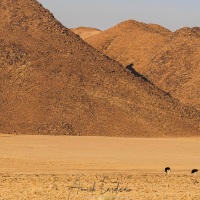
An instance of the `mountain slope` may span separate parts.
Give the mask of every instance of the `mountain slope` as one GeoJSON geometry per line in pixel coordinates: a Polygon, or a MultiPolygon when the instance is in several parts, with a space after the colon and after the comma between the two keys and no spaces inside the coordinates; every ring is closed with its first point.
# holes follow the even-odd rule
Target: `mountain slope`
{"type": "Polygon", "coordinates": [[[76,34],[80,36],[83,40],[87,39],[97,34],[101,33],[101,30],[95,28],[85,27],[79,27],[77,28],[72,28],[71,31],[72,31],[76,34]]]}
{"type": "Polygon", "coordinates": [[[198,135],[200,132],[199,126],[200,118],[200,114],[194,109],[182,106],[179,102],[157,88],[138,74],[126,70],[116,62],[110,59],[103,54],[93,48],[82,40],[70,30],[64,27],[55,19],[51,13],[34,0],[20,0],[12,1],[2,0],[0,8],[0,49],[1,53],[0,62],[0,133],[6,133],[29,134],[42,134],[87,135],[127,136],[131,137],[135,136],[144,137],[198,135]]]}
{"type": "Polygon", "coordinates": [[[160,88],[169,93],[174,97],[180,100],[182,103],[187,104],[200,110],[200,91],[199,87],[200,77],[200,27],[189,28],[185,27],[172,33],[164,28],[157,25],[140,23],[132,20],[129,20],[121,23],[114,27],[95,36],[93,36],[86,40],[90,44],[107,55],[121,63],[125,67],[132,63],[137,71],[145,76],[160,88]]]}
{"type": "Polygon", "coordinates": [[[184,103],[194,107],[200,110],[200,47],[200,28],[196,27],[194,28],[183,28],[175,32],[162,43],[160,44],[159,48],[155,49],[154,54],[145,64],[143,68],[141,68],[140,72],[147,76],[151,80],[159,87],[173,95],[175,97],[179,99],[184,103]]]}
{"type": "Polygon", "coordinates": [[[123,22],[122,22],[111,28],[98,34],[86,39],[86,43],[87,42],[110,57],[119,62],[125,67],[129,65],[129,64],[133,64],[135,69],[139,69],[142,67],[141,64],[143,62],[148,58],[150,52],[153,48],[157,46],[164,40],[166,36],[170,35],[171,32],[163,27],[153,24],[147,24],[135,21],[136,20],[128,20],[123,22]]]}

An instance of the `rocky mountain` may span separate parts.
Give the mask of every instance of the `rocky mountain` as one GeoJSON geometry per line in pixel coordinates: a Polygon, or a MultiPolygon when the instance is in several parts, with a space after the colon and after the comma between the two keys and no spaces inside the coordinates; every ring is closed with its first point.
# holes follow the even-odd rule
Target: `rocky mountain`
{"type": "Polygon", "coordinates": [[[71,31],[72,31],[76,34],[80,36],[83,40],[87,39],[97,34],[101,33],[101,30],[95,28],[85,27],[79,27],[77,28],[72,28],[71,31]]]}
{"type": "Polygon", "coordinates": [[[198,27],[190,28],[186,27],[172,33],[168,30],[158,25],[140,23],[132,20],[129,20],[121,23],[112,28],[102,32],[85,40],[90,44],[110,57],[118,61],[125,67],[133,65],[135,69],[146,77],[156,85],[156,86],[169,93],[174,97],[178,99],[183,103],[192,106],[199,110],[200,110],[200,75],[200,28],[198,27]]]}
{"type": "Polygon", "coordinates": [[[180,102],[156,87],[144,77],[134,70],[131,71],[123,68],[120,64],[106,56],[89,45],[55,19],[53,15],[35,0],[2,0],[0,6],[0,114],[0,133],[30,134],[71,135],[98,135],[132,137],[136,136],[141,137],[184,136],[200,135],[200,113],[196,110],[187,106],[183,106],[180,102]]]}
{"type": "Polygon", "coordinates": [[[97,49],[101,51],[108,56],[113,59],[121,63],[125,67],[133,63],[135,69],[139,70],[138,69],[142,67],[141,64],[147,60],[149,56],[149,52],[151,52],[153,48],[158,46],[171,32],[163,27],[155,24],[147,24],[135,21],[136,20],[129,20],[122,22],[111,28],[105,31],[103,31],[99,34],[91,37],[85,40],[87,42],[97,49]]]}
{"type": "Polygon", "coordinates": [[[150,59],[146,61],[145,65],[141,68],[140,72],[146,76],[152,81],[160,88],[171,94],[185,104],[192,106],[199,110],[200,110],[200,30],[199,26],[194,28],[183,28],[174,32],[173,34],[168,37],[160,44],[159,48],[155,49],[154,56],[152,52],[150,59]]]}

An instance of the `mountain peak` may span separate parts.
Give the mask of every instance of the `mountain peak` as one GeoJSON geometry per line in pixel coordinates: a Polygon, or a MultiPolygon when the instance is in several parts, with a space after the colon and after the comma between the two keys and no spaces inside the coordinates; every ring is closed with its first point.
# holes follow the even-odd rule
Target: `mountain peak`
{"type": "Polygon", "coordinates": [[[175,36],[192,37],[200,37],[200,27],[195,27],[191,28],[189,27],[185,27],[180,29],[179,29],[176,31],[174,33],[175,36]]]}
{"type": "Polygon", "coordinates": [[[120,23],[113,27],[114,28],[120,29],[124,31],[131,30],[139,30],[148,32],[164,34],[170,34],[168,33],[172,32],[167,29],[159,25],[155,24],[148,24],[141,22],[139,22],[135,20],[127,20],[125,21],[124,21],[120,23]]]}

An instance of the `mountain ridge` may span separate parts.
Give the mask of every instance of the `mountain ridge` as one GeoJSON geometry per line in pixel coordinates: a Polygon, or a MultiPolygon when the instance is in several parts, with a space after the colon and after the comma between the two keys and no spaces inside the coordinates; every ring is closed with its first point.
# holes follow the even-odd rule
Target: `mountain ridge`
{"type": "Polygon", "coordinates": [[[91,45],[110,57],[122,64],[125,67],[132,64],[137,71],[144,76],[158,87],[169,93],[175,98],[179,99],[183,103],[196,108],[196,109],[200,110],[200,93],[198,85],[200,79],[198,75],[200,72],[200,47],[200,27],[194,27],[192,28],[186,27],[179,29],[174,32],[171,32],[164,28],[157,25],[146,24],[132,20],[128,20],[117,25],[101,33],[85,40],[91,45]],[[160,30],[164,30],[165,35],[161,34],[160,30]],[[158,30],[153,32],[151,26],[158,30]]]}
{"type": "Polygon", "coordinates": [[[3,0],[0,9],[1,13],[0,22],[0,48],[1,52],[0,63],[0,133],[29,134],[68,135],[96,135],[128,137],[194,136],[200,133],[199,125],[200,117],[200,113],[194,109],[183,105],[147,81],[125,69],[117,62],[106,56],[85,42],[55,19],[51,13],[34,0],[23,0],[9,1],[3,0]]]}

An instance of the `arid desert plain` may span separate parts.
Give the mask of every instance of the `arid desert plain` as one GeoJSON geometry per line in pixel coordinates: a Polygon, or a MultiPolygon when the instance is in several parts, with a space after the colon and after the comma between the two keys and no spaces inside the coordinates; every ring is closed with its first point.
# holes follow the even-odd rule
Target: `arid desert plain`
{"type": "Polygon", "coordinates": [[[0,137],[0,200],[15,199],[23,200],[28,199],[81,199],[85,200],[94,199],[184,199],[200,199],[200,179],[198,174],[194,175],[191,174],[191,169],[199,167],[200,153],[199,138],[121,138],[97,137],[36,136],[2,135],[0,137]],[[168,166],[172,168],[169,175],[165,175],[164,168],[168,166]]]}

